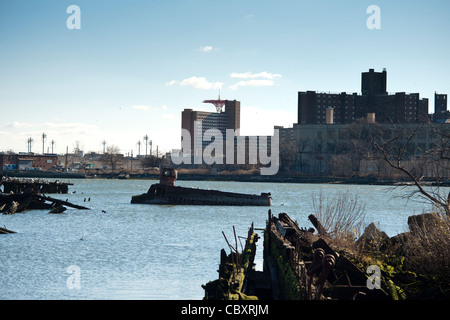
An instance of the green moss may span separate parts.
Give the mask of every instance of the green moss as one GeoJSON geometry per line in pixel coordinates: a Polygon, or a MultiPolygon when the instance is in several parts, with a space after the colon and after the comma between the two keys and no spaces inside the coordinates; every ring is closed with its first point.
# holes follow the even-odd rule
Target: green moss
{"type": "Polygon", "coordinates": [[[240,292],[239,295],[239,300],[258,300],[258,297],[254,296],[247,295],[243,293],[240,292]]]}
{"type": "Polygon", "coordinates": [[[222,265],[223,269],[223,278],[210,282],[204,286],[205,292],[205,299],[236,300],[254,300],[258,297],[244,295],[242,289],[246,275],[253,262],[256,250],[256,242],[258,238],[258,234],[251,234],[248,240],[247,248],[240,256],[240,264],[232,263],[226,263],[222,265]]]}
{"type": "Polygon", "coordinates": [[[299,282],[297,277],[294,271],[290,265],[288,261],[290,261],[284,256],[283,243],[278,239],[272,237],[271,246],[271,255],[275,262],[278,273],[280,289],[283,297],[288,300],[298,300],[300,297],[300,293],[299,282]]]}

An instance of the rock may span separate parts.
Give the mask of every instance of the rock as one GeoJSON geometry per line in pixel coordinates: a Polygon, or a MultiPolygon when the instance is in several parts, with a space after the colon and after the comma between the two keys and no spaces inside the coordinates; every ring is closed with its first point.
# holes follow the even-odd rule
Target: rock
{"type": "Polygon", "coordinates": [[[388,241],[389,241],[389,236],[384,232],[379,230],[376,226],[374,222],[373,222],[367,226],[364,231],[360,238],[357,241],[358,244],[364,244],[364,245],[375,249],[379,249],[379,247],[388,241]]]}
{"type": "Polygon", "coordinates": [[[408,217],[408,225],[411,232],[415,232],[419,231],[424,232],[432,230],[434,228],[439,225],[440,221],[440,219],[438,215],[434,213],[425,213],[423,214],[415,215],[408,217]]]}

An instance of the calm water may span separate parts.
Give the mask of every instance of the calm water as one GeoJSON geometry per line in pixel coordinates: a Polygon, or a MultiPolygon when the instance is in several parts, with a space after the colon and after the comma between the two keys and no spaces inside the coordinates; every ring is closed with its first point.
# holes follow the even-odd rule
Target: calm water
{"type": "MultiPolygon", "coordinates": [[[[217,278],[220,250],[227,247],[221,231],[234,240],[233,225],[239,235],[245,237],[252,221],[256,228],[264,228],[269,207],[233,207],[159,206],[130,204],[131,196],[145,192],[154,181],[126,180],[75,180],[70,190],[73,194],[52,196],[90,207],[89,211],[70,209],[61,215],[49,214],[45,211],[29,211],[12,215],[0,215],[0,225],[19,233],[0,236],[0,299],[182,299],[202,299],[204,292],[201,285],[217,278]],[[71,273],[66,270],[72,266],[78,267],[79,273],[71,273]],[[70,281],[75,277],[79,279],[79,286],[70,281]],[[90,197],[90,201],[83,201],[90,197]]],[[[359,195],[360,202],[364,204],[369,223],[373,221],[383,230],[391,236],[407,230],[407,215],[420,213],[429,208],[423,204],[402,199],[407,190],[384,186],[354,186],[218,182],[194,182],[178,181],[177,185],[251,193],[271,192],[274,200],[272,213],[286,212],[302,226],[311,227],[307,217],[312,211],[312,196],[321,191],[325,194],[332,195],[344,191],[359,195]]],[[[256,262],[259,269],[261,261],[262,241],[260,241],[256,262]]]]}

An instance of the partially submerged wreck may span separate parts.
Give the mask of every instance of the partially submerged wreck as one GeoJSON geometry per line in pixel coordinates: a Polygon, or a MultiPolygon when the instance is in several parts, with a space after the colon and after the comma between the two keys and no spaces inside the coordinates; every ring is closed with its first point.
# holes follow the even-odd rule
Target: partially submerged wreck
{"type": "Polygon", "coordinates": [[[22,212],[28,210],[50,210],[50,213],[62,213],[66,210],[65,206],[83,210],[88,210],[88,208],[65,201],[44,195],[44,193],[54,193],[63,194],[68,193],[68,186],[73,184],[69,182],[61,182],[57,180],[52,182],[38,179],[25,179],[4,178],[0,178],[0,186],[4,188],[0,192],[0,213],[7,214],[13,214],[17,212],[22,212]]]}
{"type": "Polygon", "coordinates": [[[0,177],[0,187],[3,187],[3,193],[10,194],[8,193],[13,193],[17,194],[22,193],[30,193],[63,194],[67,194],[69,186],[74,184],[69,182],[55,181],[49,181],[38,179],[29,179],[25,178],[21,179],[7,177],[9,178],[0,177]]]}
{"type": "Polygon", "coordinates": [[[67,201],[61,200],[46,196],[41,194],[35,193],[8,194],[0,193],[0,213],[7,214],[12,214],[18,212],[22,212],[28,210],[51,210],[50,214],[51,213],[61,213],[65,211],[64,205],[66,206],[81,210],[89,210],[86,207],[74,204],[67,201]]]}
{"type": "Polygon", "coordinates": [[[162,168],[160,172],[160,183],[151,185],[147,193],[137,195],[132,197],[131,203],[148,204],[184,205],[208,205],[212,206],[216,205],[227,206],[272,206],[272,199],[270,193],[261,193],[261,195],[257,195],[237,193],[214,190],[189,188],[185,187],[175,186],[175,182],[177,178],[177,173],[176,169],[168,168],[162,168]]]}

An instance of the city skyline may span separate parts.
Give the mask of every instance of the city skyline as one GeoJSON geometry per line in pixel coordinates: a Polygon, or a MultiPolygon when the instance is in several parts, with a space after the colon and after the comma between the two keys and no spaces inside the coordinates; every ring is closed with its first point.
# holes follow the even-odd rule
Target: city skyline
{"type": "MultiPolygon", "coordinates": [[[[214,105],[202,104],[203,100],[220,98],[241,101],[241,135],[271,135],[275,125],[290,126],[297,122],[297,92],[310,90],[361,93],[359,73],[372,69],[389,71],[388,92],[419,92],[421,97],[430,99],[428,113],[434,113],[434,92],[450,94],[450,62],[448,58],[450,22],[446,16],[450,8],[448,1],[374,1],[358,1],[309,3],[305,1],[170,1],[133,1],[129,2],[55,1],[50,0],[37,2],[4,0],[0,4],[0,109],[0,151],[26,152],[29,137],[34,140],[32,152],[42,152],[42,133],[46,134],[45,150],[55,140],[54,153],[64,153],[73,150],[77,140],[84,152],[102,152],[102,141],[118,146],[122,153],[138,155],[138,144],[147,134],[155,152],[157,145],[162,152],[180,148],[182,110],[189,108],[214,112],[214,105]],[[372,4],[380,8],[380,29],[370,29],[366,24],[371,15],[367,10],[372,4]],[[79,28],[69,29],[74,12],[68,9],[72,5],[79,7],[79,28]]],[[[142,144],[140,154],[146,154],[142,144]]]]}

